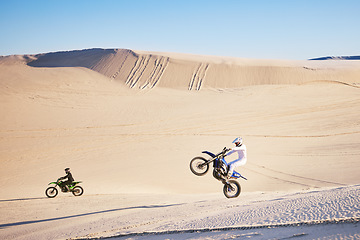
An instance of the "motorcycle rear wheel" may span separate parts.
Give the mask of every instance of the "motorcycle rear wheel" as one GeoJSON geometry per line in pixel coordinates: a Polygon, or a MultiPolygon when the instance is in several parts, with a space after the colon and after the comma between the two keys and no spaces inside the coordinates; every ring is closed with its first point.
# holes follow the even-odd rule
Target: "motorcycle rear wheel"
{"type": "Polygon", "coordinates": [[[72,190],[72,194],[75,196],[81,196],[82,195],[84,191],[82,187],[80,186],[75,186],[72,190]]]}
{"type": "Polygon", "coordinates": [[[192,159],[190,163],[190,169],[195,175],[200,176],[201,176],[207,173],[209,169],[209,164],[206,164],[207,160],[202,157],[196,157],[192,159]]]}
{"type": "Polygon", "coordinates": [[[239,196],[241,192],[241,187],[239,183],[237,181],[233,180],[229,180],[228,182],[224,184],[223,191],[224,195],[228,198],[235,198],[239,196]]]}
{"type": "Polygon", "coordinates": [[[46,196],[49,198],[53,198],[57,196],[58,192],[58,190],[54,187],[48,187],[45,192],[46,196]]]}

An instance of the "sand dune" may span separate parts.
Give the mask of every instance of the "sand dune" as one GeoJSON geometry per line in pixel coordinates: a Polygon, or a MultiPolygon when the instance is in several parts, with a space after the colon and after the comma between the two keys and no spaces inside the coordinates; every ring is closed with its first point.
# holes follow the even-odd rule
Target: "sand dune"
{"type": "MultiPolygon", "coordinates": [[[[131,88],[152,88],[156,86],[181,89],[198,90],[202,88],[235,88],[254,85],[275,84],[300,84],[311,81],[323,81],[321,80],[344,82],[350,84],[358,81],[360,61],[351,61],[345,68],[334,67],[332,60],[326,61],[292,61],[270,60],[254,60],[234,58],[197,56],[171,53],[162,53],[126,50],[122,49],[90,49],[88,50],[50,53],[31,56],[36,59],[29,62],[29,66],[44,67],[86,67],[126,84],[131,88]]],[[[339,66],[338,62],[335,66],[339,66]]]]}
{"type": "MultiPolygon", "coordinates": [[[[191,200],[208,198],[223,199],[221,183],[212,178],[211,173],[203,177],[194,176],[189,169],[189,161],[204,150],[218,152],[225,146],[230,147],[232,139],[239,135],[243,136],[248,149],[248,164],[238,169],[249,181],[240,180],[243,193],[233,203],[244,201],[251,195],[255,199],[286,191],[294,193],[320,191],[329,188],[354,189],[348,185],[359,184],[360,126],[359,95],[360,61],[354,60],[295,61],[277,60],[261,60],[135,51],[119,49],[92,49],[86,50],[22,56],[0,57],[0,158],[1,164],[0,177],[1,223],[0,236],[24,237],[30,229],[35,234],[30,238],[37,239],[39,234],[52,232],[61,238],[78,236],[105,231],[106,227],[96,226],[96,231],[80,216],[78,226],[86,226],[84,231],[67,235],[58,235],[64,228],[48,228],[47,222],[52,223],[67,215],[64,205],[57,211],[39,216],[37,205],[42,204],[48,208],[62,205],[61,201],[78,201],[79,215],[87,213],[81,204],[85,201],[106,202],[107,197],[115,199],[99,208],[91,208],[93,212],[121,208],[122,201],[131,201],[125,208],[131,209],[141,206],[151,206],[160,200],[154,195],[163,194],[165,204],[190,204],[195,211],[203,209],[191,200]],[[41,202],[47,183],[63,175],[64,167],[71,167],[76,180],[82,180],[85,193],[84,197],[76,198],[61,194],[54,202],[41,202]],[[26,203],[27,218],[22,217],[20,204],[26,203]],[[36,218],[57,220],[45,221],[44,225],[33,222],[36,218]],[[132,194],[144,196],[139,201],[132,199],[132,194]],[[14,227],[22,230],[20,235],[14,234],[14,227]],[[25,224],[6,225],[20,222],[30,222],[25,224]],[[182,196],[172,202],[172,196],[182,196]]],[[[221,208],[204,226],[200,226],[205,213],[200,214],[196,222],[187,221],[180,229],[212,228],[245,225],[236,214],[227,225],[216,224],[216,214],[222,216],[221,208]]],[[[306,210],[300,209],[298,213],[288,213],[288,207],[292,206],[289,194],[284,197],[290,201],[286,206],[277,205],[279,210],[272,218],[247,221],[254,224],[258,221],[276,225],[278,217],[284,219],[284,224],[291,223],[294,215],[302,216],[306,210]]],[[[358,217],[359,207],[347,208],[350,203],[345,201],[338,207],[344,209],[344,215],[329,217],[330,220],[358,217]]],[[[154,217],[162,231],[177,229],[175,223],[169,218],[154,217]],[[166,228],[167,219],[171,224],[166,228]]],[[[317,221],[315,214],[299,221],[317,221]]],[[[183,208],[176,208],[173,214],[180,214],[183,208]]],[[[351,199],[358,197],[357,185],[355,195],[351,195],[351,199]]],[[[322,202],[320,194],[313,198],[322,202]]],[[[139,220],[140,227],[147,223],[139,220]]],[[[142,228],[137,228],[136,233],[142,232],[142,228]]],[[[279,204],[276,196],[272,200],[279,204]]],[[[120,235],[127,230],[119,230],[120,235]]]]}
{"type": "MultiPolygon", "coordinates": [[[[313,71],[297,67],[290,61],[280,66],[280,61],[273,61],[268,67],[269,74],[260,71],[261,66],[254,66],[257,61],[229,58],[225,64],[220,63],[222,58],[173,54],[161,55],[137,53],[127,50],[110,50],[94,49],[90,50],[44,54],[36,56],[16,56],[4,57],[1,62],[1,106],[3,118],[1,123],[2,157],[8,168],[2,170],[3,195],[18,197],[26,188],[35,188],[28,192],[36,194],[44,187],[34,183],[46,182],[63,173],[61,169],[70,164],[77,168],[76,173],[90,185],[90,191],[125,191],[170,191],[181,192],[216,191],[211,177],[204,179],[194,178],[188,170],[188,161],[205,149],[216,152],[229,144],[235,135],[244,135],[249,146],[249,162],[244,171],[251,180],[246,183],[249,191],[331,186],[357,183],[359,179],[353,166],[357,164],[360,127],[359,122],[359,96],[356,79],[346,78],[359,71],[354,61],[345,67],[325,68],[322,60],[322,71],[338,80],[327,79],[322,81],[309,77],[308,81],[299,73],[290,78],[294,84],[280,84],[290,71],[313,71]],[[235,73],[245,68],[245,75],[253,71],[261,73],[241,81],[235,73]],[[218,69],[224,77],[210,85],[213,69],[218,69]],[[29,186],[20,185],[24,189],[10,190],[18,182],[35,181],[29,186]],[[158,86],[151,91],[134,91],[125,85],[148,88],[158,86]],[[271,75],[281,80],[261,80],[260,74],[271,75]],[[191,183],[187,188],[177,185],[185,179],[191,183]],[[345,71],[342,82],[335,76],[345,71]],[[31,166],[36,166],[36,170],[28,172],[24,170],[31,166]],[[125,71],[113,77],[120,66],[125,71]],[[100,174],[101,181],[89,176],[100,174]],[[31,67],[27,65],[46,66],[52,67],[31,67]],[[151,68],[151,61],[158,68],[151,68]],[[144,81],[146,75],[153,77],[144,81]],[[269,81],[271,85],[259,83],[269,81]],[[82,169],[83,163],[89,167],[82,169]],[[56,172],[48,171],[55,168],[56,172]]],[[[271,60],[259,60],[260,65],[271,60]]]]}

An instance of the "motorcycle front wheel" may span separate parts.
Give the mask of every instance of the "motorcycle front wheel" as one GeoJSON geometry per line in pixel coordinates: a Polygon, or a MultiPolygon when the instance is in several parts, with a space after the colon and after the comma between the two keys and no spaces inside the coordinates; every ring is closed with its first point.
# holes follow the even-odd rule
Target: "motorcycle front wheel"
{"type": "Polygon", "coordinates": [[[57,196],[58,192],[58,190],[54,187],[48,187],[45,192],[46,196],[49,198],[53,198],[57,196]]]}
{"type": "Polygon", "coordinates": [[[72,190],[73,195],[76,196],[81,196],[82,195],[84,191],[82,187],[80,186],[75,186],[72,190]]]}
{"type": "Polygon", "coordinates": [[[224,195],[228,198],[235,198],[239,196],[241,192],[241,187],[239,183],[237,181],[233,180],[229,180],[228,182],[224,184],[223,191],[224,195]]]}
{"type": "Polygon", "coordinates": [[[207,163],[207,160],[202,157],[196,157],[192,159],[190,163],[190,169],[194,174],[198,176],[202,176],[202,175],[206,174],[209,169],[209,164],[205,164],[207,163]]]}

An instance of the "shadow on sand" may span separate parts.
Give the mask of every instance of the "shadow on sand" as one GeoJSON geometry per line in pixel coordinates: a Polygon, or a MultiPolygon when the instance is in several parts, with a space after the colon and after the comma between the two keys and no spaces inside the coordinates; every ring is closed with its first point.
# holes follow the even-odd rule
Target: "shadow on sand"
{"type": "Polygon", "coordinates": [[[107,210],[93,212],[81,214],[72,215],[68,216],[53,218],[38,220],[26,221],[11,223],[4,224],[0,224],[0,229],[1,229],[14,226],[19,226],[29,224],[37,223],[54,221],[58,220],[69,219],[79,217],[88,216],[93,215],[106,213],[120,211],[132,209],[141,209],[156,208],[169,207],[179,205],[183,205],[181,204],[171,204],[167,205],[157,205],[141,206],[137,206],[124,208],[120,208],[107,210]]]}
{"type": "Polygon", "coordinates": [[[0,204],[2,202],[10,202],[21,201],[34,200],[49,199],[46,197],[39,197],[35,198],[24,198],[12,199],[8,199],[0,200],[0,204]]]}

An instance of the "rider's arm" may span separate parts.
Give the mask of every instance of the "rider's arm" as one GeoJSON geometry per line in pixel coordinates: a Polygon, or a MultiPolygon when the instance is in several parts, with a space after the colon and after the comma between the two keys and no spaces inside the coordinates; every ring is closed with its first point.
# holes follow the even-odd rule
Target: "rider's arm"
{"type": "Polygon", "coordinates": [[[244,152],[245,155],[246,149],[244,145],[243,145],[239,147],[229,148],[230,152],[225,155],[228,156],[234,153],[235,152],[241,151],[244,152]]]}
{"type": "Polygon", "coordinates": [[[230,148],[230,152],[229,152],[224,156],[228,156],[234,153],[235,151],[234,150],[230,148]]]}
{"type": "Polygon", "coordinates": [[[239,152],[240,153],[241,152],[246,159],[246,146],[244,144],[239,147],[236,147],[232,148],[232,151],[235,152],[239,152]]]}
{"type": "Polygon", "coordinates": [[[60,177],[59,180],[62,180],[68,178],[68,175],[62,177],[60,177]]]}

